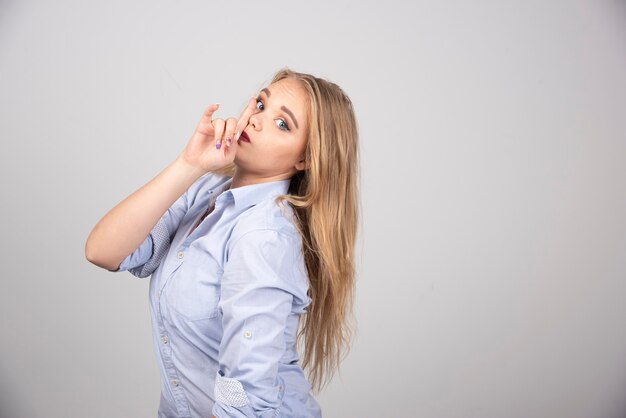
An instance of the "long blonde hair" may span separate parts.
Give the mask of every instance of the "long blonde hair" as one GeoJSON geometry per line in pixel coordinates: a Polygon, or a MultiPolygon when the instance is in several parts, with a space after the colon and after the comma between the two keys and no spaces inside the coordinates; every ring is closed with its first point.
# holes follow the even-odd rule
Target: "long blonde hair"
{"type": "MultiPolygon", "coordinates": [[[[278,201],[287,200],[294,209],[298,229],[302,237],[304,259],[310,282],[309,295],[312,299],[298,333],[298,342],[304,341],[303,369],[307,369],[314,390],[318,391],[328,383],[348,351],[354,330],[351,323],[356,271],[354,254],[359,214],[358,130],[352,102],[339,86],[329,81],[304,73],[297,72],[285,67],[274,73],[271,84],[287,77],[299,80],[309,95],[309,135],[306,150],[306,169],[295,174],[291,179],[288,194],[279,196],[278,201]]],[[[219,174],[233,175],[234,164],[220,169],[219,174]]]]}
{"type": "Polygon", "coordinates": [[[354,251],[359,214],[358,191],[358,133],[352,102],[338,85],[308,74],[299,73],[286,68],[275,73],[272,83],[290,77],[300,81],[309,94],[309,138],[305,152],[307,169],[299,172],[291,179],[288,195],[280,196],[294,207],[303,241],[303,254],[309,277],[311,302],[298,335],[304,339],[304,355],[302,366],[307,369],[314,388],[318,390],[329,381],[347,352],[352,335],[352,330],[349,321],[351,316],[355,274],[354,251]]]}

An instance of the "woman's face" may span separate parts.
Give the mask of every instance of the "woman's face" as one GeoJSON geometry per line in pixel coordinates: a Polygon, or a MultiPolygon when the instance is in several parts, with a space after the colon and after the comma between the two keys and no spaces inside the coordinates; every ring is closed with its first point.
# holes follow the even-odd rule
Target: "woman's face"
{"type": "Polygon", "coordinates": [[[299,81],[289,78],[285,78],[262,89],[257,98],[257,110],[250,116],[248,124],[244,131],[249,138],[248,143],[242,135],[239,140],[237,152],[234,160],[239,174],[272,180],[291,178],[296,172],[305,168],[305,150],[307,145],[309,124],[307,111],[308,95],[306,91],[299,81]]]}

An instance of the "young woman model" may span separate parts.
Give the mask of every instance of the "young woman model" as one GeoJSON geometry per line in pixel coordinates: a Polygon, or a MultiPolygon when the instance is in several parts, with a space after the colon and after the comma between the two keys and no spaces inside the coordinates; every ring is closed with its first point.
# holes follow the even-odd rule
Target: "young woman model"
{"type": "Polygon", "coordinates": [[[355,277],[354,250],[358,219],[358,134],[352,103],[345,93],[332,82],[285,68],[275,74],[270,84],[252,98],[238,119],[211,119],[219,104],[208,107],[183,151],[159,174],[112,209],[93,228],[84,248],[87,260],[111,271],[129,271],[140,278],[151,275],[149,295],[154,345],[160,369],[162,389],[158,417],[321,417],[320,407],[311,394],[312,386],[317,392],[335,372],[348,347],[351,334],[349,322],[355,277]],[[302,365],[295,343],[304,343],[302,365]]]}

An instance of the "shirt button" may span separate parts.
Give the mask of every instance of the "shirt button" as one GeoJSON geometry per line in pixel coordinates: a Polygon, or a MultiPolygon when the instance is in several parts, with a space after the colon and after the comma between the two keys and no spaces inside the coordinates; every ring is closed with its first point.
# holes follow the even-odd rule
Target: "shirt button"
{"type": "Polygon", "coordinates": [[[244,337],[247,338],[251,338],[252,334],[251,331],[247,330],[244,333],[244,337]]]}
{"type": "Polygon", "coordinates": [[[175,379],[171,381],[171,384],[176,387],[179,386],[179,381],[175,379]]]}
{"type": "Polygon", "coordinates": [[[165,334],[164,337],[163,335],[161,339],[163,343],[163,344],[167,344],[168,342],[168,338],[165,334]]]}
{"type": "Polygon", "coordinates": [[[180,253],[179,251],[177,255],[179,259],[182,259],[184,256],[184,252],[181,251],[180,253]]]}

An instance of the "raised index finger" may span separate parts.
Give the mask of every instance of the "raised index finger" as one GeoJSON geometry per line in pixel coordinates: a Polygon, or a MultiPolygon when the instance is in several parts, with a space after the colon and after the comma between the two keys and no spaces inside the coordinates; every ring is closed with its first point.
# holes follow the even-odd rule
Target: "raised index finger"
{"type": "Polygon", "coordinates": [[[251,97],[248,102],[246,108],[242,112],[238,120],[236,131],[237,132],[235,140],[238,140],[241,134],[248,124],[250,116],[253,114],[256,108],[256,97],[251,97]]]}

